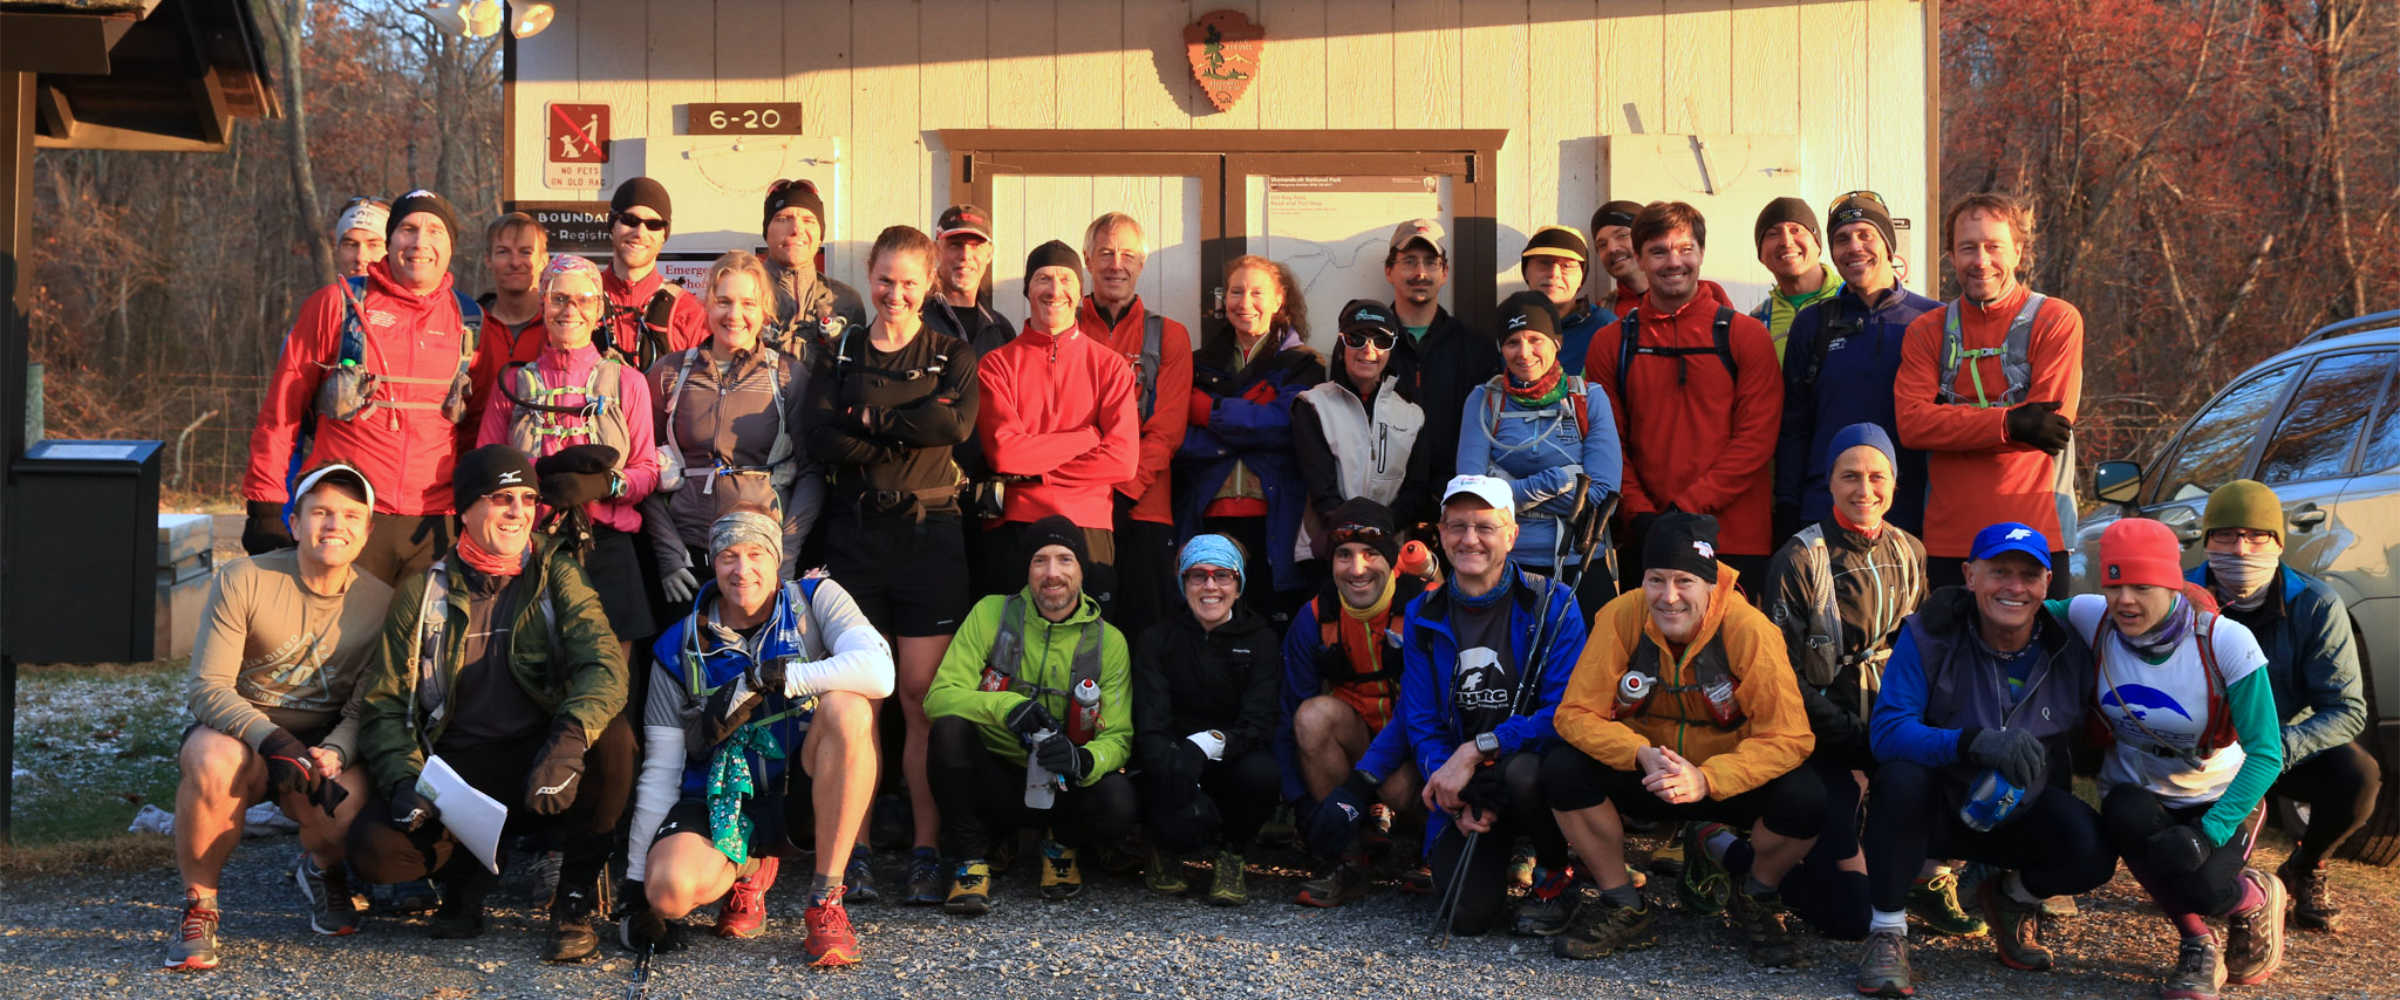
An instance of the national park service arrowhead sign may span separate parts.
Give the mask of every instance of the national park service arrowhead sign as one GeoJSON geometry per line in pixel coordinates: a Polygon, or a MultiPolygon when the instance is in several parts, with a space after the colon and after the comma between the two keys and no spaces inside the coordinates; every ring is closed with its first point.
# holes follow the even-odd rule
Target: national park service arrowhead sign
{"type": "Polygon", "coordinates": [[[1264,28],[1251,20],[1247,13],[1234,10],[1217,10],[1205,14],[1184,29],[1188,59],[1195,77],[1212,104],[1219,111],[1229,110],[1246,92],[1258,72],[1265,39],[1264,28]]]}

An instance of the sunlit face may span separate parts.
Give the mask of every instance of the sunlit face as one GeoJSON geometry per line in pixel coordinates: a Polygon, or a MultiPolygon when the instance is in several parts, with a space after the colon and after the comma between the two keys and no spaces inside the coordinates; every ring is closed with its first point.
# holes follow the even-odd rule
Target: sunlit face
{"type": "Polygon", "coordinates": [[[536,515],[539,501],[536,489],[528,486],[513,486],[488,494],[474,502],[462,515],[464,530],[485,551],[504,557],[517,557],[526,550],[536,515]]]}
{"type": "Polygon", "coordinates": [[[345,487],[326,483],[321,483],[301,498],[294,512],[293,534],[306,554],[318,565],[337,569],[354,563],[369,533],[372,511],[368,503],[345,487]]]}
{"type": "Polygon", "coordinates": [[[1389,562],[1380,551],[1362,541],[1341,544],[1334,552],[1333,578],[1341,598],[1348,607],[1362,609],[1372,607],[1382,595],[1393,571],[1389,562]]]}
{"type": "Polygon", "coordinates": [[[1683,303],[1696,295],[1699,285],[1699,274],[1704,254],[1698,240],[1688,228],[1678,227],[1652,238],[1641,247],[1640,267],[1647,280],[1650,293],[1664,303],[1683,303]]]}
{"type": "Polygon", "coordinates": [[[344,277],[367,275],[370,265],[386,259],[387,245],[383,234],[363,229],[351,229],[337,235],[334,251],[337,272],[344,277]]]}
{"type": "Polygon", "coordinates": [[[1263,336],[1270,331],[1274,317],[1282,307],[1284,300],[1283,290],[1274,273],[1269,269],[1252,266],[1235,271],[1228,280],[1225,298],[1225,309],[1228,321],[1238,333],[1247,339],[1263,336]]]}
{"type": "Polygon", "coordinates": [[[1643,574],[1642,589],[1652,620],[1666,640],[1676,643],[1688,643],[1700,632],[1710,603],[1714,582],[1682,570],[1659,568],[1649,568],[1643,574]]]}
{"type": "Polygon", "coordinates": [[[1182,573],[1182,591],[1188,607],[1195,619],[1205,627],[1213,628],[1230,620],[1240,593],[1239,577],[1234,569],[1203,563],[1194,566],[1182,573]]]}
{"type": "Polygon", "coordinates": [[[1573,304],[1581,287],[1585,268],[1582,262],[1554,255],[1543,254],[1522,258],[1521,269],[1527,287],[1546,296],[1563,315],[1573,304]]]}
{"type": "Polygon", "coordinates": [[[537,229],[531,226],[520,225],[497,234],[488,247],[486,262],[496,288],[504,294],[517,294],[532,290],[537,279],[548,262],[548,256],[537,229]]]}
{"type": "Polygon", "coordinates": [[[1090,272],[1094,299],[1113,309],[1122,308],[1136,296],[1139,280],[1146,265],[1146,251],[1142,234],[1132,226],[1118,225],[1110,228],[1084,249],[1085,268],[1090,272]]]}
{"type": "Polygon", "coordinates": [[[1642,281],[1642,273],[1632,241],[1631,227],[1622,225],[1602,226],[1594,235],[1594,245],[1604,269],[1620,283],[1642,281]]]}
{"type": "Polygon", "coordinates": [[[769,258],[778,266],[789,269],[805,265],[812,266],[823,237],[823,223],[814,213],[800,206],[785,206],[769,219],[765,235],[769,258]]]}
{"type": "Polygon", "coordinates": [[[1830,491],[1836,508],[1856,527],[1872,531],[1880,527],[1893,502],[1896,489],[1896,473],[1882,451],[1871,446],[1860,445],[1849,448],[1837,457],[1829,475],[1830,491]]]}
{"type": "Polygon", "coordinates": [[[413,212],[403,218],[392,232],[387,260],[393,276],[402,286],[419,291],[429,290],[439,285],[448,268],[452,250],[452,235],[444,222],[437,216],[428,212],[413,212]]]}
{"type": "Polygon", "coordinates": [[[1385,275],[1393,291],[1395,304],[1413,307],[1423,307],[1434,302],[1449,275],[1447,262],[1441,254],[1420,242],[1413,242],[1386,266],[1385,275]]]}
{"type": "Polygon", "coordinates": [[[1758,259],[1775,278],[1789,280],[1798,279],[1818,270],[1820,247],[1815,234],[1798,222],[1780,222],[1769,229],[1758,245],[1758,259]]]}
{"type": "Polygon", "coordinates": [[[604,311],[605,302],[596,271],[578,270],[557,274],[546,281],[542,301],[544,324],[549,343],[563,350],[576,350],[591,343],[598,323],[604,311]]]}
{"type": "Polygon", "coordinates": [[[952,295],[972,295],[977,294],[995,252],[991,242],[971,233],[959,233],[943,238],[938,245],[938,259],[935,270],[942,293],[952,295]]]}
{"type": "Polygon", "coordinates": [[[1988,302],[2006,295],[2013,286],[2015,273],[2022,260],[2022,250],[2014,230],[2003,215],[1977,210],[1963,213],[1956,221],[1949,251],[1950,261],[1960,280],[1962,293],[1970,300],[1988,302]]]}
{"type": "Polygon", "coordinates": [[[1036,551],[1029,561],[1028,581],[1037,609],[1047,618],[1058,621],[1068,614],[1080,603],[1084,573],[1079,561],[1071,550],[1062,545],[1047,545],[1036,551]]]}
{"type": "Polygon", "coordinates": [[[1455,571],[1462,578],[1488,580],[1496,578],[1517,538],[1518,530],[1511,512],[1485,506],[1477,499],[1464,497],[1444,506],[1440,528],[1441,541],[1455,571]]]}
{"type": "Polygon", "coordinates": [[[1502,344],[1502,356],[1510,375],[1522,382],[1531,383],[1539,380],[1556,366],[1558,343],[1549,336],[1534,330],[1517,330],[1511,332],[1502,344]]]}
{"type": "Polygon", "coordinates": [[[931,282],[929,262],[921,252],[896,251],[876,255],[870,267],[870,294],[879,316],[888,320],[894,317],[914,317],[922,310],[931,282]]]}
{"type": "Polygon", "coordinates": [[[764,610],[775,597],[780,569],[779,561],[763,546],[750,542],[734,544],[717,553],[711,563],[721,599],[728,600],[746,616],[753,616],[764,610]]]}
{"type": "Polygon", "coordinates": [[[2049,588],[2051,572],[2030,556],[2020,552],[2003,552],[1989,559],[1969,560],[1963,568],[1964,583],[1976,600],[1978,612],[1984,621],[2002,629],[2015,630],[2031,627],[2049,588]]]}
{"type": "Polygon", "coordinates": [[[2128,636],[2138,636],[2149,632],[2163,621],[2172,608],[2178,589],[2142,584],[2114,584],[2103,586],[2102,592],[2107,602],[2108,612],[2121,633],[2128,636]]]}
{"type": "Polygon", "coordinates": [[[1046,266],[1036,270],[1029,280],[1026,291],[1030,315],[1035,326],[1048,332],[1061,332],[1074,327],[1076,310],[1082,294],[1080,279],[1074,269],[1062,266],[1046,266]]]}
{"type": "Polygon", "coordinates": [[[706,317],[711,334],[713,348],[720,353],[736,353],[754,350],[764,325],[767,306],[767,292],[753,274],[740,270],[728,270],[722,274],[710,289],[706,303],[706,317]]]}
{"type": "Polygon", "coordinates": [[[1885,245],[1880,229],[1871,222],[1849,223],[1836,229],[1832,236],[1831,254],[1834,265],[1845,283],[1860,289],[1878,291],[1891,286],[1896,282],[1892,271],[1891,248],[1885,245]]]}
{"type": "MultiPolygon", "coordinates": [[[[611,243],[616,265],[624,272],[637,272],[652,266],[657,258],[667,234],[664,229],[653,229],[646,225],[628,225],[620,219],[611,217],[611,243]]],[[[629,215],[645,220],[659,220],[663,216],[647,206],[636,205],[625,209],[622,215],[629,215]]]]}

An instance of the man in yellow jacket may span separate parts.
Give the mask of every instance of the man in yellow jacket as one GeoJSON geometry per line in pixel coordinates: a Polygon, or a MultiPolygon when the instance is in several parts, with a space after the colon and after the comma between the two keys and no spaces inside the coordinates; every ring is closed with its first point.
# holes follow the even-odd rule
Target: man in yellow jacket
{"type": "Polygon", "coordinates": [[[1652,921],[1625,867],[1623,814],[1658,820],[1714,821],[1750,831],[1750,841],[1728,852],[1723,868],[1687,845],[1686,900],[1701,909],[1713,897],[1692,880],[1741,878],[1728,903],[1755,965],[1792,965],[1797,959],[1776,887],[1812,846],[1825,820],[1824,791],[1814,772],[1799,768],[1815,743],[1779,631],[1734,588],[1737,573],[1715,559],[1716,521],[1710,516],[1669,512],[1658,519],[1645,540],[1642,586],[1609,602],[1599,611],[1554,719],[1563,742],[1545,754],[1541,783],[1568,841],[1592,869],[1602,898],[1552,943],[1559,957],[1586,959],[1655,943],[1652,921]]]}

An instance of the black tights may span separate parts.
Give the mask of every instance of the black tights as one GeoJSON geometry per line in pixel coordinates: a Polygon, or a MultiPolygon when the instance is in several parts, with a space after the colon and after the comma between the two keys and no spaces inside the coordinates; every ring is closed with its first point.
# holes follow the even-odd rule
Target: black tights
{"type": "MultiPolygon", "coordinates": [[[[562,853],[561,884],[594,884],[616,838],[618,822],[625,811],[635,777],[633,729],[622,717],[612,720],[586,751],[580,787],[568,809],[554,816],[539,816],[524,804],[526,778],[543,748],[547,734],[443,756],[468,784],[510,807],[503,837],[545,826],[562,853]]],[[[383,884],[407,882],[433,875],[478,899],[494,877],[436,820],[409,834],[380,821],[381,808],[353,823],[349,834],[350,860],[368,881],[383,884]]]]}
{"type": "Polygon", "coordinates": [[[1025,764],[1005,762],[982,743],[980,728],[970,720],[953,716],[932,719],[929,735],[928,777],[940,814],[941,848],[953,859],[979,859],[987,857],[989,830],[995,821],[1008,831],[1027,821],[1045,824],[1053,838],[1073,847],[1118,843],[1131,833],[1135,823],[1136,797],[1131,782],[1123,772],[1113,772],[1088,785],[1071,785],[1058,793],[1050,810],[1035,810],[1024,806],[1025,764]]]}
{"type": "Polygon", "coordinates": [[[1281,773],[1271,752],[1261,748],[1231,759],[1203,762],[1199,776],[1167,774],[1163,768],[1146,776],[1143,808],[1153,842],[1164,850],[1180,854],[1217,844],[1237,854],[1246,851],[1280,799],[1281,773]],[[1205,798],[1219,819],[1213,830],[1187,821],[1194,798],[1205,798]]]}
{"type": "Polygon", "coordinates": [[[1454,880],[1464,877],[1451,923],[1452,933],[1467,936],[1482,935],[1498,921],[1507,899],[1503,876],[1517,836],[1532,838],[1538,865],[1555,871],[1567,864],[1567,846],[1541,788],[1541,755],[1520,752],[1493,766],[1500,767],[1506,802],[1491,830],[1477,836],[1473,855],[1464,858],[1467,835],[1451,823],[1443,823],[1430,851],[1430,868],[1439,892],[1446,893],[1454,880]]]}
{"type": "Polygon", "coordinates": [[[2290,866],[2299,869],[2318,867],[2369,819],[2380,787],[2379,765],[2362,745],[2352,741],[2324,750],[2287,769],[2277,780],[2271,791],[2311,806],[2306,829],[2290,857],[2290,866]]]}
{"type": "Polygon", "coordinates": [[[2106,882],[2114,874],[2116,855],[2102,836],[2098,815],[2066,789],[2053,785],[2038,789],[2008,820],[1989,831],[1976,831],[1958,818],[1958,809],[1965,797],[1966,779],[1948,770],[1930,768],[1912,761],[1886,761],[1877,768],[1870,785],[1864,838],[1873,908],[1890,912],[1904,909],[1907,892],[1928,857],[1959,858],[2017,870],[2027,892],[2040,897],[2082,894],[2106,882]]]}

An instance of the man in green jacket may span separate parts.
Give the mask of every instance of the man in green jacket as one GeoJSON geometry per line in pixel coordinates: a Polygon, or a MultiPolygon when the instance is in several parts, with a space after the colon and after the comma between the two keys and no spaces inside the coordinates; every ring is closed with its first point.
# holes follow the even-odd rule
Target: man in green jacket
{"type": "Polygon", "coordinates": [[[988,825],[1010,830],[1025,820],[1045,825],[1041,885],[1045,899],[1070,899],[1082,890],[1077,847],[1118,842],[1134,829],[1136,792],[1120,769],[1129,759],[1133,734],[1128,647],[1117,629],[1101,620],[1098,602],[1082,590],[1087,556],[1084,531],[1064,516],[1052,515],[1027,525],[1021,536],[1028,558],[1027,587],[1014,594],[985,596],[961,624],[930,686],[924,706],[931,721],[928,776],[941,816],[941,845],[954,867],[945,909],[968,917],[989,911],[988,825]]]}
{"type": "Polygon", "coordinates": [[[619,717],[627,696],[627,664],[584,569],[558,539],[534,534],[537,474],[525,454],[505,445],[490,445],[461,456],[452,483],[462,526],[456,545],[423,574],[404,577],[395,589],[376,661],[363,682],[358,749],[385,804],[381,822],[358,822],[351,827],[351,860],[371,882],[401,882],[431,875],[443,884],[442,904],[431,925],[435,938],[468,938],[484,931],[483,899],[496,878],[443,824],[432,786],[419,780],[431,757],[439,757],[468,784],[508,807],[508,832],[546,825],[564,858],[552,908],[549,961],[580,961],[597,950],[591,919],[608,849],[634,780],[632,727],[619,717]]]}

